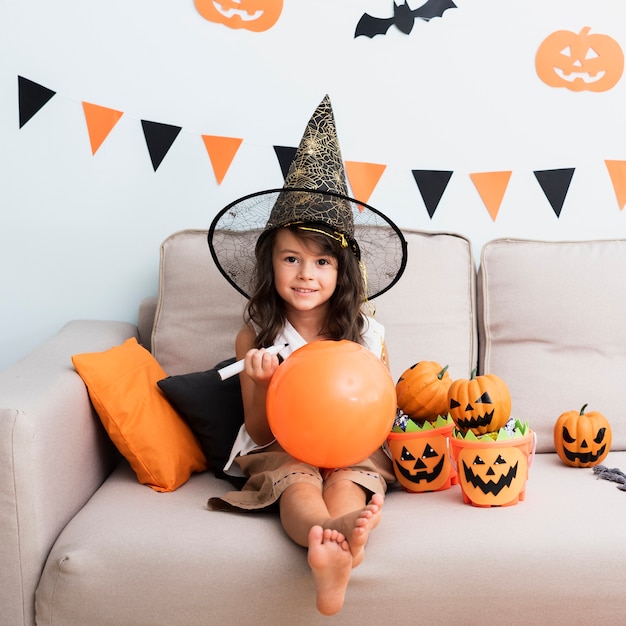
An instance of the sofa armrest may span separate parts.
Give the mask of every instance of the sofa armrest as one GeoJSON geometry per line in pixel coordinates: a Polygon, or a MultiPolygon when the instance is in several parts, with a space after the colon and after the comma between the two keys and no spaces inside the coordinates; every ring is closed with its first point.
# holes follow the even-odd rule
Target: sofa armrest
{"type": "Polygon", "coordinates": [[[106,350],[138,334],[135,326],[126,322],[74,321],[69,323],[55,336],[19,362],[0,373],[0,538],[0,602],[5,623],[18,624],[34,624],[34,593],[49,551],[61,530],[104,481],[119,458],[91,405],[85,385],[74,369],[71,360],[72,354],[106,350]]]}

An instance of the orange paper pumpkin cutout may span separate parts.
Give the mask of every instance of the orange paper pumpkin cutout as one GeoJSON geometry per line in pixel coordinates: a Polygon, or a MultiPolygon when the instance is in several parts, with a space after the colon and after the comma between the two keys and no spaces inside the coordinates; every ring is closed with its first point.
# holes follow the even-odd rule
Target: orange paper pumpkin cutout
{"type": "Polygon", "coordinates": [[[572,91],[583,91],[602,92],[611,89],[620,80],[624,66],[624,54],[617,41],[605,34],[589,34],[590,28],[585,26],[579,34],[565,30],[555,31],[543,41],[537,50],[535,62],[537,74],[542,81],[552,87],[563,87],[572,91]]]}
{"type": "Polygon", "coordinates": [[[284,0],[194,0],[195,7],[205,19],[224,25],[232,29],[244,29],[255,32],[261,32],[270,29],[277,21],[282,11],[284,0]]]}
{"type": "Polygon", "coordinates": [[[449,425],[429,430],[413,432],[390,433],[388,439],[389,450],[392,457],[396,478],[404,490],[413,493],[420,493],[445,490],[457,482],[456,474],[450,462],[449,445],[449,439],[453,426],[449,425]]]}

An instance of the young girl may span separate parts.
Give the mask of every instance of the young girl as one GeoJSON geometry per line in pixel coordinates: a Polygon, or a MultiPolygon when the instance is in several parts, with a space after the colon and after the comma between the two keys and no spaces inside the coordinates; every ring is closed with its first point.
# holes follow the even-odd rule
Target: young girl
{"type": "MultiPolygon", "coordinates": [[[[342,158],[322,159],[325,167],[331,162],[333,171],[320,175],[320,149],[326,156],[339,154],[330,103],[324,100],[311,120],[282,190],[278,193],[267,192],[244,199],[236,211],[231,204],[213,221],[208,240],[219,268],[240,291],[249,296],[244,323],[236,338],[236,355],[245,361],[245,370],[240,376],[245,420],[224,471],[239,472],[248,479],[243,489],[209,501],[211,508],[261,509],[278,503],[282,526],[291,540],[308,549],[308,560],[315,582],[318,611],[329,616],[341,610],[352,567],[361,564],[370,532],[380,521],[386,487],[394,478],[391,462],[382,449],[350,468],[317,468],[293,458],[282,449],[269,428],[265,407],[268,386],[280,363],[279,357],[265,350],[263,346],[288,344],[279,354],[282,359],[309,341],[346,339],[363,344],[386,362],[383,326],[361,312],[367,297],[372,297],[372,285],[365,280],[360,261],[361,248],[354,238],[354,217],[365,209],[334,189],[317,190],[329,179],[344,191],[342,158]],[[230,246],[230,262],[218,237],[234,238],[237,230],[223,225],[222,217],[234,218],[257,211],[259,198],[270,198],[271,213],[254,247],[255,267],[253,273],[232,267],[235,254],[230,246]],[[307,191],[292,182],[305,171],[316,173],[317,187],[307,191]],[[311,128],[315,128],[315,142],[311,141],[311,128]],[[310,149],[313,142],[318,153],[310,149]]],[[[398,230],[385,224],[382,232],[393,231],[402,255],[397,264],[373,289],[387,288],[397,280],[404,266],[404,245],[398,230]]],[[[374,225],[377,238],[381,237],[381,224],[374,225]]],[[[377,245],[386,245],[382,237],[377,245]]]]}

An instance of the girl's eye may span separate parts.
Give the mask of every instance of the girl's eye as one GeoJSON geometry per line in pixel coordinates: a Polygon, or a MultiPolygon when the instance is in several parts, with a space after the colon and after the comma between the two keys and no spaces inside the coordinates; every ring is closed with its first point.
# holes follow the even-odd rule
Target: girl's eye
{"type": "Polygon", "coordinates": [[[285,260],[289,263],[296,263],[297,261],[296,257],[292,256],[287,256],[285,260]]]}
{"type": "Polygon", "coordinates": [[[318,262],[318,264],[323,266],[330,265],[331,265],[331,261],[328,259],[319,259],[318,262]]]}

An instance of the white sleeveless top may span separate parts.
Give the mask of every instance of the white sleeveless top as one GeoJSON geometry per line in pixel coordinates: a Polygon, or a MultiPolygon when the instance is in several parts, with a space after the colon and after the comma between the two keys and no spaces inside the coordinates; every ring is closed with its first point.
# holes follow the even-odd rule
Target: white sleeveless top
{"type": "MultiPolygon", "coordinates": [[[[273,441],[259,447],[249,436],[244,424],[242,424],[228,460],[224,468],[224,472],[232,476],[244,476],[239,467],[234,461],[237,456],[244,455],[271,445],[273,441]]],[[[365,316],[365,324],[362,336],[362,344],[377,356],[382,359],[384,340],[384,326],[372,318],[365,316]]],[[[278,354],[285,360],[290,354],[307,343],[287,320],[282,331],[278,335],[274,344],[289,344],[278,354]]]]}

